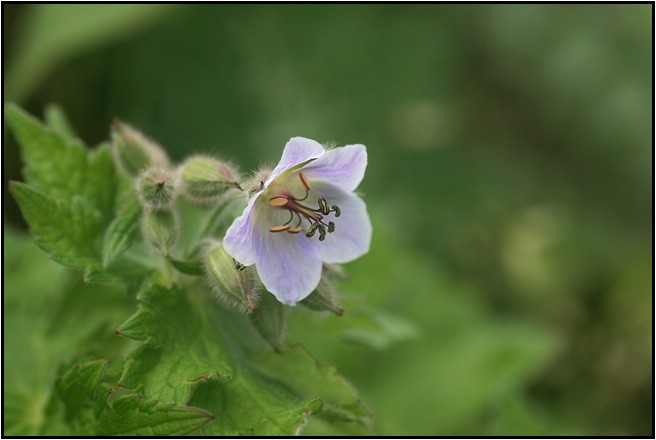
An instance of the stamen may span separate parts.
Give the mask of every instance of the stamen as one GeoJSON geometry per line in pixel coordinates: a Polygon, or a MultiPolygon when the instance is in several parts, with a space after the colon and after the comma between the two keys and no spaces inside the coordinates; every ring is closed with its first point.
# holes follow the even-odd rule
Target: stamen
{"type": "Polygon", "coordinates": [[[328,227],[327,229],[328,233],[330,233],[334,232],[335,228],[335,223],[331,221],[331,222],[328,223],[328,227]]]}
{"type": "Polygon", "coordinates": [[[290,227],[287,231],[288,233],[295,234],[299,233],[303,231],[303,228],[299,226],[293,226],[295,227],[290,227]]]}
{"type": "Polygon", "coordinates": [[[282,207],[286,205],[287,205],[288,201],[289,201],[287,197],[283,196],[277,196],[273,197],[268,200],[268,204],[273,207],[282,207]]]}
{"type": "Polygon", "coordinates": [[[319,198],[318,200],[319,208],[319,212],[320,212],[324,215],[328,215],[329,213],[328,204],[325,198],[319,198]]]}
{"type": "Polygon", "coordinates": [[[326,236],[326,229],[323,227],[321,226],[317,229],[319,229],[319,241],[324,241],[326,236]]]}
{"type": "Polygon", "coordinates": [[[272,232],[274,233],[278,232],[282,232],[290,229],[290,225],[288,224],[283,225],[275,226],[269,229],[271,233],[272,232]]]}
{"type": "Polygon", "coordinates": [[[314,236],[319,225],[318,223],[313,223],[308,230],[306,234],[306,237],[310,238],[314,236]]]}
{"type": "Polygon", "coordinates": [[[311,189],[309,183],[303,173],[299,173],[299,177],[303,185],[307,191],[310,191],[311,189]]]}
{"type": "Polygon", "coordinates": [[[333,205],[331,208],[332,211],[335,212],[335,217],[339,217],[341,215],[341,211],[339,207],[337,205],[333,205]]]}

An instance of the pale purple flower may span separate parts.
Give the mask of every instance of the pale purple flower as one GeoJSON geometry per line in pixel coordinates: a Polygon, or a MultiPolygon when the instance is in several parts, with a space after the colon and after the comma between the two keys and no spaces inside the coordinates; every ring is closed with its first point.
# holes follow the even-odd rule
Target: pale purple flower
{"type": "Polygon", "coordinates": [[[364,145],[349,145],[327,150],[318,142],[297,136],[286,144],[281,160],[257,192],[250,199],[242,215],[236,219],[227,231],[223,242],[226,250],[234,259],[246,267],[255,264],[257,272],[265,287],[282,303],[293,305],[308,296],[317,286],[320,280],[323,263],[343,263],[356,259],[369,251],[372,229],[365,203],[353,193],[363,178],[367,163],[367,153],[364,145]]]}

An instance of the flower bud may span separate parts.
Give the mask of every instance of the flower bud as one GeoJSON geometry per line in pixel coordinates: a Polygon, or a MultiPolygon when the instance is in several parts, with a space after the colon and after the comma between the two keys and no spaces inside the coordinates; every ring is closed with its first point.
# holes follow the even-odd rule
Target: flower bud
{"type": "Polygon", "coordinates": [[[143,171],[139,176],[136,186],[139,199],[142,205],[149,209],[156,210],[169,209],[176,195],[175,188],[176,190],[173,174],[165,168],[157,167],[152,167],[143,171]]]}
{"type": "Polygon", "coordinates": [[[324,273],[316,290],[303,300],[299,304],[311,310],[318,311],[330,311],[339,316],[343,315],[344,310],[339,306],[336,293],[334,288],[333,281],[324,273]]]}
{"type": "Polygon", "coordinates": [[[209,252],[205,260],[205,268],[208,283],[219,301],[228,307],[243,313],[251,313],[257,309],[257,304],[259,297],[259,289],[255,281],[252,267],[245,267],[238,265],[232,257],[227,253],[222,245],[218,244],[209,252]]]}
{"type": "Polygon", "coordinates": [[[199,203],[210,203],[217,200],[230,188],[239,188],[238,177],[238,173],[233,167],[228,164],[208,156],[195,156],[190,158],[181,165],[179,173],[179,184],[185,196],[192,201],[199,203]]]}
{"type": "Polygon", "coordinates": [[[130,177],[135,177],[143,170],[151,166],[167,167],[169,163],[168,157],[161,147],[130,126],[115,119],[112,129],[112,149],[117,167],[125,174],[130,177]]]}
{"type": "Polygon", "coordinates": [[[250,196],[256,192],[262,190],[266,181],[268,180],[272,172],[272,169],[267,167],[261,167],[250,176],[246,182],[242,186],[244,190],[250,196]]]}
{"type": "Polygon", "coordinates": [[[164,255],[169,255],[171,249],[177,241],[179,236],[179,219],[177,213],[173,210],[145,210],[142,217],[141,229],[144,240],[164,255]]]}

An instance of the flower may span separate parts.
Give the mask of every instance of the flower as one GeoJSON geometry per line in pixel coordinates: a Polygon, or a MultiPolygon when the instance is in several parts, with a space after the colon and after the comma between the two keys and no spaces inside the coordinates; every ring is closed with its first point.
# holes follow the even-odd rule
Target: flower
{"type": "Polygon", "coordinates": [[[367,153],[364,145],[350,145],[327,150],[317,142],[303,137],[294,137],[287,143],[279,163],[249,200],[241,216],[236,218],[228,230],[223,241],[226,251],[237,261],[246,267],[255,264],[256,270],[265,287],[282,303],[293,305],[308,296],[319,284],[323,263],[343,263],[351,261],[369,252],[372,230],[365,203],[353,193],[363,178],[367,163],[367,153]]]}

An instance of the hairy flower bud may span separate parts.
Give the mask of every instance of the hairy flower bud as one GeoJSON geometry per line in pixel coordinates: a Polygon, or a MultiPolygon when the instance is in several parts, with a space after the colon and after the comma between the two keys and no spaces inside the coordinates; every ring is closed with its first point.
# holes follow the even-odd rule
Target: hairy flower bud
{"type": "Polygon", "coordinates": [[[130,177],[135,177],[146,168],[152,166],[167,167],[169,163],[168,157],[161,147],[130,126],[115,119],[112,128],[112,149],[117,167],[125,174],[130,177]]]}
{"type": "Polygon", "coordinates": [[[178,176],[179,180],[179,185],[183,194],[189,199],[194,202],[201,203],[209,203],[217,201],[229,188],[239,188],[238,178],[238,173],[231,165],[211,157],[205,156],[193,156],[187,160],[181,165],[178,176]]]}
{"type": "Polygon", "coordinates": [[[205,268],[207,276],[207,281],[219,301],[225,305],[238,311],[244,313],[252,313],[257,309],[257,305],[259,298],[259,292],[252,267],[244,267],[239,265],[235,261],[225,250],[221,244],[217,244],[208,254],[205,261],[205,268]]]}
{"type": "Polygon", "coordinates": [[[333,280],[326,276],[325,271],[315,291],[303,300],[298,303],[311,310],[318,311],[329,311],[339,316],[343,314],[344,310],[339,305],[336,292],[335,292],[333,280]]]}
{"type": "Polygon", "coordinates": [[[242,186],[249,196],[258,191],[262,190],[265,183],[268,179],[272,173],[272,169],[268,167],[261,167],[250,176],[246,182],[242,186]]]}
{"type": "Polygon", "coordinates": [[[158,167],[152,167],[145,170],[140,174],[136,184],[137,192],[140,201],[142,205],[150,209],[156,210],[169,209],[176,195],[176,188],[172,172],[164,168],[158,167]]]}
{"type": "Polygon", "coordinates": [[[177,241],[179,237],[179,219],[177,213],[173,210],[145,210],[142,217],[141,229],[144,240],[164,255],[169,255],[170,251],[177,241]]]}

